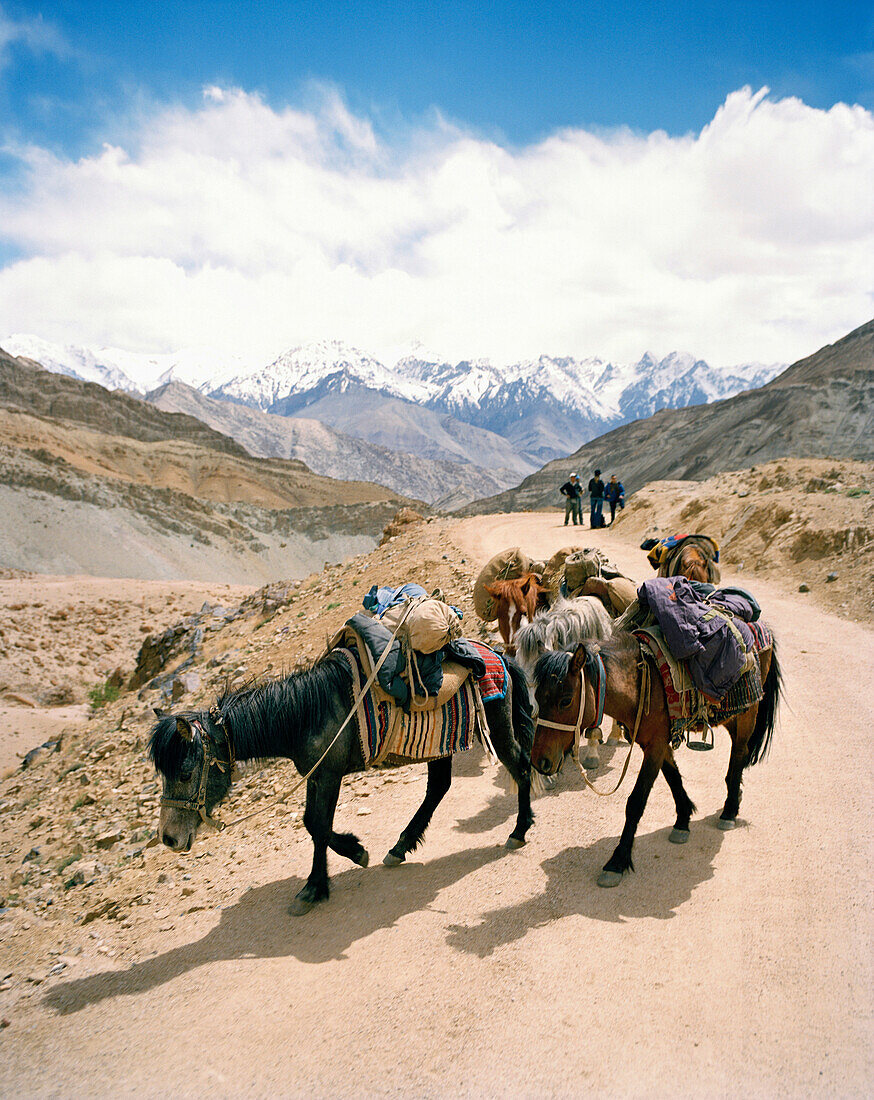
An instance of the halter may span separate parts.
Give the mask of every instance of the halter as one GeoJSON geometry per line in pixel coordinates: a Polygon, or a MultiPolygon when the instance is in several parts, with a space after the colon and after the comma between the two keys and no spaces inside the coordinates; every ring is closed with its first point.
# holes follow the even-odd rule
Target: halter
{"type": "MultiPolygon", "coordinates": [[[[572,731],[574,735],[574,757],[579,765],[579,751],[586,701],[586,682],[584,666],[580,671],[581,688],[579,708],[575,724],[572,725],[538,718],[537,724],[546,727],[567,731],[572,731]]],[[[596,730],[600,732],[601,723],[603,719],[606,687],[606,673],[603,661],[600,654],[595,654],[596,670],[596,678],[595,691],[597,703],[596,717],[594,724],[586,728],[586,737],[592,736],[596,730]]]]}
{"type": "Polygon", "coordinates": [[[226,740],[229,752],[229,759],[226,763],[216,754],[214,741],[199,719],[190,719],[189,723],[200,741],[203,752],[198,790],[195,797],[186,799],[169,799],[162,796],[159,805],[198,813],[202,821],[220,831],[225,826],[211,817],[206,811],[206,793],[209,770],[213,764],[224,773],[232,773],[235,762],[235,755],[232,741],[229,733],[224,725],[224,720],[217,707],[212,707],[209,714],[217,724],[225,728],[226,740]]]}

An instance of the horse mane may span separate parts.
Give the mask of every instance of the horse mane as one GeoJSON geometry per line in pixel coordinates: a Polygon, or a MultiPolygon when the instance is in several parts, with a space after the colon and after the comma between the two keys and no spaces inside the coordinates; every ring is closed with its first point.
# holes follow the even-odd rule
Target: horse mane
{"type": "MultiPolygon", "coordinates": [[[[539,685],[548,679],[560,682],[567,677],[572,656],[572,651],[553,651],[545,651],[538,660],[534,672],[535,683],[539,685]]],[[[585,652],[585,671],[593,670],[595,666],[598,647],[582,642],[585,652]]]]}
{"type": "MultiPolygon", "coordinates": [[[[224,728],[229,730],[237,760],[265,759],[280,755],[289,755],[295,744],[317,734],[325,725],[351,682],[351,673],[345,659],[337,653],[329,653],[307,668],[293,672],[283,679],[248,685],[238,690],[222,692],[216,703],[224,728]]],[[[178,776],[186,759],[188,744],[176,733],[176,716],[166,716],[158,721],[152,732],[148,753],[160,772],[171,779],[178,776]]],[[[206,726],[212,720],[210,711],[184,712],[183,717],[195,718],[206,726]]]]}
{"type": "Polygon", "coordinates": [[[518,655],[525,669],[533,666],[539,654],[545,650],[567,650],[582,642],[602,642],[612,634],[612,620],[598,597],[586,596],[573,599],[558,597],[550,609],[538,612],[533,619],[517,632],[515,641],[518,655]]]}
{"type": "Polygon", "coordinates": [[[179,777],[186,759],[190,751],[190,745],[178,735],[176,717],[171,714],[159,719],[152,731],[149,746],[149,756],[159,772],[169,778],[174,779],[179,777]]]}

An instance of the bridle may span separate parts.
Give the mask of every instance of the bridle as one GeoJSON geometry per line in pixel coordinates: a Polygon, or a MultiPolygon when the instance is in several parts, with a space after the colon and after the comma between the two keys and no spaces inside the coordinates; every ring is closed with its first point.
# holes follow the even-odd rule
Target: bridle
{"type": "MultiPolygon", "coordinates": [[[[579,672],[581,684],[580,701],[576,720],[573,725],[537,718],[537,724],[541,726],[558,729],[564,731],[572,731],[574,735],[574,746],[573,750],[574,758],[579,766],[579,750],[586,704],[586,687],[585,666],[579,672]]],[[[595,722],[585,730],[587,738],[594,735],[596,731],[600,733],[601,722],[603,721],[606,686],[606,672],[601,654],[595,654],[596,674],[595,692],[597,704],[595,722]]]]}
{"type": "Polygon", "coordinates": [[[213,765],[226,774],[231,775],[235,762],[235,754],[232,740],[218,707],[214,706],[210,709],[210,716],[217,725],[224,729],[226,742],[228,749],[228,761],[221,759],[216,751],[216,744],[209,732],[199,719],[193,718],[187,720],[201,744],[202,758],[198,789],[195,797],[184,799],[171,799],[161,796],[160,806],[175,808],[198,813],[202,821],[220,831],[225,826],[220,822],[212,818],[206,811],[206,795],[209,771],[213,765]]]}
{"type": "MultiPolygon", "coordinates": [[[[580,706],[575,724],[571,725],[538,718],[537,725],[574,732],[574,758],[586,786],[600,797],[609,797],[619,789],[627,773],[631,757],[631,750],[636,742],[640,725],[644,712],[649,712],[650,681],[650,667],[645,655],[641,649],[639,698],[629,750],[619,778],[615,786],[609,791],[599,790],[589,779],[579,757],[579,750],[586,699],[586,688],[585,667],[580,669],[581,689],[580,706]]],[[[606,672],[601,654],[595,654],[596,668],[596,682],[595,691],[597,702],[596,722],[585,729],[588,737],[598,730],[603,719],[606,688],[606,672]]]]}

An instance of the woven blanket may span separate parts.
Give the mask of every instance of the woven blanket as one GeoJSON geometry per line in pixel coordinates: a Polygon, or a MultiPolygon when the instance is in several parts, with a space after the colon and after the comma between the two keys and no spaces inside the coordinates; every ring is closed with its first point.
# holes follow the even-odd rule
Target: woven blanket
{"type": "MultiPolygon", "coordinates": [[[[436,759],[470,749],[474,742],[477,720],[477,710],[473,684],[467,679],[456,694],[443,706],[434,710],[406,712],[380,693],[379,699],[371,689],[366,693],[357,710],[358,732],[366,766],[388,763],[396,764],[436,759]]],[[[356,695],[367,680],[358,653],[353,647],[337,650],[346,657],[353,675],[353,690],[356,695]]]]}
{"type": "MultiPolygon", "coordinates": [[[[728,719],[760,701],[764,697],[758,660],[751,660],[749,666],[718,704],[712,703],[696,688],[683,662],[676,662],[665,645],[661,630],[656,626],[635,630],[634,634],[646,647],[658,669],[664,687],[671,728],[672,743],[675,748],[679,745],[685,732],[722,724],[728,719]]],[[[772,645],[772,633],[763,623],[748,624],[754,643],[752,653],[757,654],[772,645]]]]}
{"type": "Polygon", "coordinates": [[[503,699],[507,691],[508,673],[501,655],[485,644],[468,639],[469,643],[476,649],[486,666],[486,674],[477,681],[483,703],[498,699],[503,699]]]}

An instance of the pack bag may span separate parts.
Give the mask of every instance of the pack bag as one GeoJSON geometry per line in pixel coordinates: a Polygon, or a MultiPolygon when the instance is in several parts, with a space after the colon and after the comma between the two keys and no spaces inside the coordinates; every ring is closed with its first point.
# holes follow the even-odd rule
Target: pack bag
{"type": "Polygon", "coordinates": [[[512,547],[495,555],[482,570],[474,584],[473,599],[475,612],[485,622],[494,621],[497,617],[497,605],[494,598],[484,589],[498,580],[515,579],[529,572],[539,572],[533,566],[541,566],[539,571],[542,575],[542,563],[535,563],[518,547],[512,547]]]}
{"type": "Polygon", "coordinates": [[[584,548],[568,556],[564,563],[564,584],[565,594],[570,597],[579,593],[588,578],[593,577],[601,577],[611,579],[622,575],[618,569],[599,548],[584,548]]]}
{"type": "MultiPolygon", "coordinates": [[[[432,654],[462,635],[460,613],[438,598],[428,597],[415,599],[412,607],[396,635],[413,650],[420,653],[432,654]]],[[[391,607],[381,617],[382,624],[393,633],[410,605],[408,601],[391,607]]]]}

